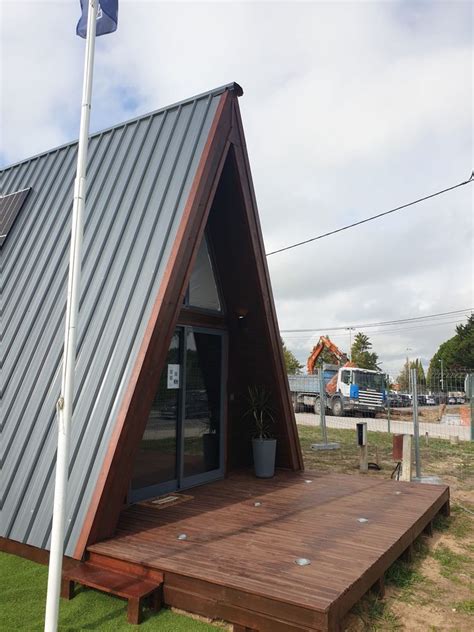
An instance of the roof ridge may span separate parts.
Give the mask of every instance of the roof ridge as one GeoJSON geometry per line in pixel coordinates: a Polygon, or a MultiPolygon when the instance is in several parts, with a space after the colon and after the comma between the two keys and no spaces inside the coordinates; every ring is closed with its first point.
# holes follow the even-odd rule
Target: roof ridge
{"type": "MultiPolygon", "coordinates": [[[[210,90],[157,109],[147,113],[142,114],[111,126],[89,134],[89,139],[138,121],[161,113],[209,96],[217,96],[227,91],[234,91],[238,97],[243,95],[243,88],[236,82],[232,82],[210,90]]],[[[0,174],[12,168],[22,164],[60,150],[78,143],[78,139],[74,139],[52,148],[38,153],[0,168],[0,174]]]]}

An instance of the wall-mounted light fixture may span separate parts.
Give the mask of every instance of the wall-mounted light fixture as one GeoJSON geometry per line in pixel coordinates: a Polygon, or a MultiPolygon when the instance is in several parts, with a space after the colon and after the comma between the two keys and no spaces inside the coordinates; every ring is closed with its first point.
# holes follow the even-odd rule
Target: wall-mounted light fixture
{"type": "Polygon", "coordinates": [[[247,317],[248,313],[248,309],[246,308],[238,308],[236,312],[237,319],[238,321],[238,325],[239,329],[243,331],[247,331],[248,326],[247,317]]]}

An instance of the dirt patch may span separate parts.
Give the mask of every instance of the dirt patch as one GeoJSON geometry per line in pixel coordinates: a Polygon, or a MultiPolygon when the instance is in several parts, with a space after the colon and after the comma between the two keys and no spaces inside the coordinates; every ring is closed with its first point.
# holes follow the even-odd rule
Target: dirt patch
{"type": "Polygon", "coordinates": [[[233,628],[233,625],[226,622],[220,620],[210,619],[206,617],[192,613],[177,608],[171,607],[171,610],[176,613],[198,621],[205,623],[211,624],[228,632],[232,632],[233,628]]]}
{"type": "MultiPolygon", "coordinates": [[[[418,406],[418,416],[421,421],[431,423],[439,423],[443,415],[444,414],[461,416],[461,410],[466,407],[459,405],[454,405],[442,406],[437,405],[433,406],[418,406]]],[[[413,421],[413,413],[411,408],[390,408],[390,415],[393,420],[402,421],[413,421]]]]}

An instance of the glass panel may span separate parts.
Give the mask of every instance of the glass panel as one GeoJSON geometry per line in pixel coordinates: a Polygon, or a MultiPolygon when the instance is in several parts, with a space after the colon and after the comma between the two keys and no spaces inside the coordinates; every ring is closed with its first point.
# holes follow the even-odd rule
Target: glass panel
{"type": "Polygon", "coordinates": [[[221,311],[221,306],[216,282],[207,243],[205,238],[203,238],[198,253],[190,281],[189,288],[189,305],[192,306],[215,311],[221,311]]]}
{"type": "Polygon", "coordinates": [[[177,431],[180,385],[181,377],[179,373],[181,332],[176,331],[172,339],[168,353],[166,364],[161,376],[158,391],[154,400],[135,464],[131,487],[134,490],[162,484],[177,479],[177,431]]]}
{"type": "Polygon", "coordinates": [[[221,336],[204,333],[189,331],[187,335],[186,356],[186,384],[184,426],[183,430],[184,438],[183,469],[184,477],[192,476],[213,470],[218,469],[220,465],[221,405],[221,336]]]}

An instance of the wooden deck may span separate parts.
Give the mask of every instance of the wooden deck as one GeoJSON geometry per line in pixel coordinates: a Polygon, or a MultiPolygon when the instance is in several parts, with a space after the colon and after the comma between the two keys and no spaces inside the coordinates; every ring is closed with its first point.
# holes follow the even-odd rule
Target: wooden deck
{"type": "Polygon", "coordinates": [[[89,547],[90,558],[105,565],[149,574],[158,571],[164,573],[164,603],[213,618],[221,618],[235,624],[235,630],[257,630],[261,632],[292,632],[314,630],[338,630],[341,618],[375,583],[383,579],[384,572],[412,543],[439,511],[449,511],[449,487],[396,482],[369,476],[279,472],[272,480],[259,480],[247,473],[234,474],[224,480],[186,491],[187,500],[164,507],[152,507],[137,503],[122,513],[116,537],[89,547]],[[297,566],[296,558],[309,558],[311,565],[297,566]],[[187,539],[177,540],[179,534],[187,534],[187,539]]]}

